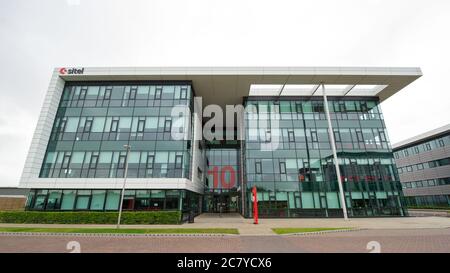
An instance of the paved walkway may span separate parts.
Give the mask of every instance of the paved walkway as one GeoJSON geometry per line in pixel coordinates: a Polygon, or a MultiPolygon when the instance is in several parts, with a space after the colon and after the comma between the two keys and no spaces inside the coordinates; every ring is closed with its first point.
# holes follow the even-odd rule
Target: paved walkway
{"type": "Polygon", "coordinates": [[[410,216],[421,217],[435,216],[444,217],[450,217],[450,210],[440,210],[422,209],[409,209],[408,211],[410,216]]]}
{"type": "MultiPolygon", "coordinates": [[[[347,221],[342,219],[330,218],[319,218],[307,219],[303,218],[287,219],[260,219],[258,226],[253,224],[253,219],[246,219],[238,214],[201,214],[195,218],[195,223],[178,225],[122,225],[123,228],[237,228],[241,235],[274,235],[272,228],[289,227],[351,227],[361,229],[423,229],[450,228],[450,218],[446,217],[403,217],[381,218],[352,218],[347,221]]],[[[114,228],[116,225],[71,225],[49,224],[0,224],[0,227],[93,227],[114,228]]]]}

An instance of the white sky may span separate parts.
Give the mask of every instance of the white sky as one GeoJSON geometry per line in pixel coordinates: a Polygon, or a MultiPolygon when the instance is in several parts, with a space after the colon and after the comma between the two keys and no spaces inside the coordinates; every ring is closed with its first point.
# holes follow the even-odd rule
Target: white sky
{"type": "Polygon", "coordinates": [[[136,1],[62,0],[56,1],[32,0],[0,0],[0,186],[16,186],[18,182],[51,74],[53,68],[61,66],[420,66],[424,76],[383,103],[382,108],[392,144],[450,122],[450,89],[445,85],[450,73],[450,0],[376,0],[244,1],[216,1],[212,0],[196,1],[136,1]]]}

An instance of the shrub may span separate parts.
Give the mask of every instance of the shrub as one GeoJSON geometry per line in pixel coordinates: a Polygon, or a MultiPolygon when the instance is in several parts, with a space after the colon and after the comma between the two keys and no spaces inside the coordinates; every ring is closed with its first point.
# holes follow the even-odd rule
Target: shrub
{"type": "MultiPolygon", "coordinates": [[[[116,224],[117,222],[118,212],[70,212],[28,211],[0,211],[0,223],[25,223],[48,224],[116,224]]],[[[181,220],[181,211],[152,211],[150,212],[122,212],[121,224],[180,224],[181,220]]]]}

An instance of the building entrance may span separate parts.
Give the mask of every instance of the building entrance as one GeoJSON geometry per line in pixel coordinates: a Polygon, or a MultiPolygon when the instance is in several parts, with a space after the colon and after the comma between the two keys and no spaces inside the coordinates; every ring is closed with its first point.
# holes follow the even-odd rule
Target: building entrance
{"type": "Polygon", "coordinates": [[[218,141],[216,142],[207,142],[206,146],[207,146],[206,156],[207,160],[207,175],[205,183],[205,187],[203,203],[203,212],[214,213],[232,213],[241,212],[240,195],[240,159],[239,141],[218,141]]]}
{"type": "Polygon", "coordinates": [[[223,192],[221,193],[206,193],[204,197],[204,207],[203,212],[216,213],[226,213],[239,212],[239,192],[223,192]]]}

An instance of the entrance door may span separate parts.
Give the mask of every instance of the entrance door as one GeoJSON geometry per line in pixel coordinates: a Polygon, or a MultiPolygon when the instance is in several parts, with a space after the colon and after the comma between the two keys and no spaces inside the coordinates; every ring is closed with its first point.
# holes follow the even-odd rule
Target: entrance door
{"type": "Polygon", "coordinates": [[[239,212],[239,198],[237,193],[223,193],[219,194],[213,194],[205,196],[204,203],[205,201],[205,212],[216,213],[218,213],[239,212]]]}
{"type": "Polygon", "coordinates": [[[219,213],[223,213],[228,212],[229,195],[219,195],[218,196],[214,196],[214,202],[215,206],[214,208],[214,212],[219,213]]]}

